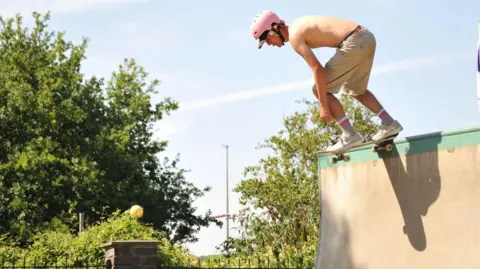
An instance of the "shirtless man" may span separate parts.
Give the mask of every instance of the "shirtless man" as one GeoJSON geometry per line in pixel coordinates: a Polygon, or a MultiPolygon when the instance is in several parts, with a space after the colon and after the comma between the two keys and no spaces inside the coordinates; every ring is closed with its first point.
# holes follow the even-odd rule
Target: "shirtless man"
{"type": "Polygon", "coordinates": [[[373,136],[373,140],[378,140],[395,135],[403,130],[402,126],[390,116],[371,92],[367,88],[375,54],[376,42],[374,35],[366,28],[351,21],[320,15],[304,16],[297,19],[290,25],[286,25],[276,14],[268,10],[259,13],[254,19],[251,26],[251,32],[254,38],[259,41],[258,46],[259,50],[265,43],[279,47],[282,47],[286,42],[290,42],[291,46],[306,62],[312,70],[315,83],[312,88],[313,93],[319,102],[321,119],[327,123],[335,120],[343,130],[342,134],[338,142],[326,149],[330,151],[343,151],[349,148],[362,143],[362,138],[353,128],[339,100],[333,95],[339,92],[342,87],[344,92],[357,100],[379,117],[382,122],[379,132],[373,136]],[[311,49],[320,47],[336,48],[336,53],[323,67],[311,49]]]}

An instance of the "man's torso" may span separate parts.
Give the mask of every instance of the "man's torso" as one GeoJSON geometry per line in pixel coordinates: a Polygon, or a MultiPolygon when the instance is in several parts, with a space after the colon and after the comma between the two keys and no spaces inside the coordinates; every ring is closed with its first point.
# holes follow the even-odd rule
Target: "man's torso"
{"type": "Polygon", "coordinates": [[[358,24],[348,20],[336,18],[330,16],[318,15],[313,15],[309,16],[304,16],[297,19],[289,25],[289,39],[291,40],[296,39],[300,41],[299,39],[303,39],[310,48],[327,47],[337,47],[342,40],[359,25],[358,24]]]}

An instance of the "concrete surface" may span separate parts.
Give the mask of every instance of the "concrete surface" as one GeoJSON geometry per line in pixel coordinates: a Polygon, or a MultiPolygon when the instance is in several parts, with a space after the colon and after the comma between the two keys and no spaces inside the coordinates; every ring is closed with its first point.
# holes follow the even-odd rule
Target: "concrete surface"
{"type": "Polygon", "coordinates": [[[320,238],[315,269],[424,269],[428,268],[443,269],[480,269],[480,145],[480,129],[475,129],[467,134],[460,132],[449,135],[439,134],[420,137],[413,142],[405,140],[396,146],[396,155],[372,157],[370,148],[366,148],[352,154],[351,162],[334,165],[325,165],[325,158],[320,163],[319,171],[320,197],[322,205],[322,213],[320,227],[320,238]],[[420,152],[411,149],[414,144],[427,148],[425,144],[436,145],[437,149],[420,152]],[[467,139],[471,145],[465,145],[467,139]]]}

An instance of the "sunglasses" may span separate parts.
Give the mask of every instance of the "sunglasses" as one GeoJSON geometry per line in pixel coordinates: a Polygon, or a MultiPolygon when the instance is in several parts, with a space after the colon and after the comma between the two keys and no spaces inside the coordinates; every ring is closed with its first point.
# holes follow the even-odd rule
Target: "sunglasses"
{"type": "Polygon", "coordinates": [[[273,31],[271,30],[267,30],[263,32],[261,36],[260,34],[259,40],[261,41],[265,40],[270,36],[278,35],[273,31]]]}

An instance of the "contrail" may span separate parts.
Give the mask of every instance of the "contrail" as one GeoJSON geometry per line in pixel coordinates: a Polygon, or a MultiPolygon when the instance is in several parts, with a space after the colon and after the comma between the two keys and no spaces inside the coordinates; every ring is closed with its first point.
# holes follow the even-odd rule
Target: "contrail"
{"type": "MultiPolygon", "coordinates": [[[[215,105],[235,102],[264,96],[310,88],[313,84],[313,78],[306,80],[266,87],[263,87],[241,91],[234,93],[217,96],[184,103],[180,103],[179,111],[186,111],[215,105]]],[[[441,65],[450,64],[455,61],[463,61],[471,57],[467,54],[461,53],[459,54],[435,56],[431,56],[419,58],[408,59],[400,61],[388,63],[373,69],[372,72],[372,76],[397,72],[417,70],[424,69],[430,67],[437,67],[441,65]]]]}

